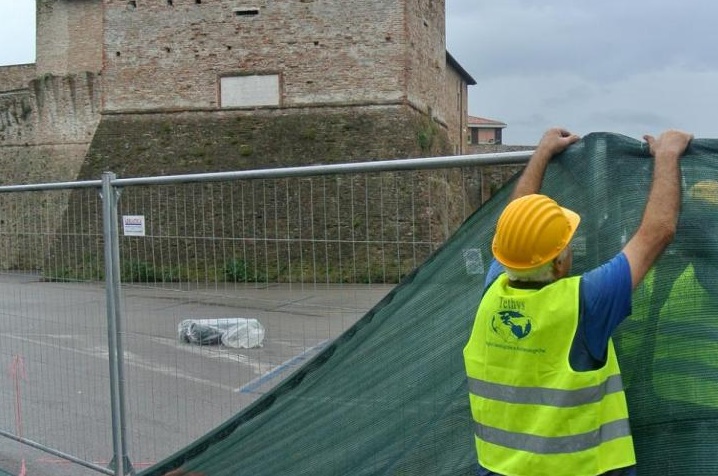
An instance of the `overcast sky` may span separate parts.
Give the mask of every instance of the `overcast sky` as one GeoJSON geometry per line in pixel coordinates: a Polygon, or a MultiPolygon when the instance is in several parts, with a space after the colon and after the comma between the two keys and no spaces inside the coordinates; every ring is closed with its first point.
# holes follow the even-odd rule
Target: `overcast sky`
{"type": "Polygon", "coordinates": [[[640,139],[644,133],[657,134],[667,128],[681,128],[692,132],[698,137],[718,137],[718,31],[715,24],[718,13],[718,2],[711,0],[670,1],[666,0],[541,0],[447,0],[447,48],[478,83],[469,92],[469,114],[507,122],[503,142],[510,144],[535,144],[547,127],[562,125],[582,135],[596,131],[616,132],[640,139]]]}
{"type": "MultiPolygon", "coordinates": [[[[447,48],[478,83],[469,89],[469,114],[505,122],[504,143],[534,145],[547,127],[562,125],[582,135],[596,131],[609,131],[639,138],[645,133],[657,134],[669,127],[683,128],[701,137],[718,138],[718,94],[713,88],[718,87],[718,3],[714,0],[685,0],[681,2],[665,0],[447,0],[447,48]]],[[[0,65],[32,63],[35,57],[34,0],[0,0],[0,65]]]]}

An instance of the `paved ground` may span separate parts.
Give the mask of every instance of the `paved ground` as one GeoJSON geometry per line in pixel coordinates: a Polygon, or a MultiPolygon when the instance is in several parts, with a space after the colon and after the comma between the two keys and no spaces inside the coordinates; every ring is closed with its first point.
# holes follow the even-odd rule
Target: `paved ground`
{"type": "MultiPolygon", "coordinates": [[[[128,445],[133,466],[140,470],[174,453],[238,412],[293,371],[375,305],[394,286],[298,285],[254,286],[177,285],[164,287],[124,287],[121,306],[125,319],[121,324],[124,350],[128,445]],[[196,346],[179,341],[176,327],[185,318],[245,317],[258,319],[267,330],[261,349],[232,349],[219,346],[196,346]]],[[[17,435],[20,431],[28,439],[105,468],[112,456],[112,434],[105,290],[102,286],[88,284],[42,283],[34,275],[0,275],[0,431],[17,435]]],[[[82,476],[102,474],[0,436],[0,469],[18,475],[23,459],[30,475],[82,476]]]]}

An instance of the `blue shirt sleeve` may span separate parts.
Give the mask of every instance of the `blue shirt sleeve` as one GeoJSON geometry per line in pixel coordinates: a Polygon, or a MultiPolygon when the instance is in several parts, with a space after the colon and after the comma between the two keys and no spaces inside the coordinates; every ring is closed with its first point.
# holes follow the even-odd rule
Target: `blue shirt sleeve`
{"type": "Polygon", "coordinates": [[[493,258],[490,264],[488,271],[486,275],[484,287],[484,291],[493,283],[504,270],[502,265],[494,258],[493,258]]]}
{"type": "Polygon", "coordinates": [[[632,311],[631,303],[632,289],[630,266],[625,255],[622,251],[609,261],[602,265],[582,275],[579,295],[581,314],[579,320],[579,328],[577,332],[577,340],[583,340],[586,349],[591,357],[601,363],[605,362],[607,354],[607,348],[609,339],[616,328],[632,311]]]}

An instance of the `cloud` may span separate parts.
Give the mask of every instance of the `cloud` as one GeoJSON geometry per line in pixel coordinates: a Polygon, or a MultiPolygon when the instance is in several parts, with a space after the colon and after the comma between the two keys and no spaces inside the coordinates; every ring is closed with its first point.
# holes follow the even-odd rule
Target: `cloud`
{"type": "Polygon", "coordinates": [[[645,132],[656,133],[666,127],[679,127],[713,136],[714,111],[718,105],[711,90],[718,79],[718,67],[711,48],[718,43],[718,29],[712,24],[718,13],[718,3],[706,0],[689,0],[682,2],[667,2],[606,0],[599,2],[567,0],[478,2],[466,0],[447,0],[447,48],[478,82],[469,90],[470,114],[501,120],[509,124],[503,135],[506,143],[532,144],[537,141],[546,127],[564,125],[582,134],[599,130],[613,131],[640,138],[645,132]]]}
{"type": "Polygon", "coordinates": [[[718,83],[718,71],[703,72],[666,69],[662,71],[638,73],[617,81],[609,82],[590,81],[578,75],[556,73],[552,75],[530,77],[514,76],[482,82],[482,94],[470,93],[470,113],[504,121],[509,125],[504,134],[504,142],[508,144],[535,144],[545,129],[559,124],[582,135],[598,131],[616,132],[639,139],[646,133],[657,134],[668,128],[678,128],[690,131],[701,137],[718,137],[718,98],[713,91],[718,83]]]}
{"type": "Polygon", "coordinates": [[[693,70],[712,68],[715,60],[710,47],[718,42],[718,31],[713,24],[718,5],[708,1],[691,0],[684,2],[617,1],[581,2],[562,0],[535,2],[520,0],[503,0],[499,2],[469,2],[465,0],[447,0],[447,43],[460,61],[474,64],[485,78],[515,74],[539,74],[549,72],[570,72],[594,79],[621,79],[630,71],[650,71],[673,65],[693,70]]]}

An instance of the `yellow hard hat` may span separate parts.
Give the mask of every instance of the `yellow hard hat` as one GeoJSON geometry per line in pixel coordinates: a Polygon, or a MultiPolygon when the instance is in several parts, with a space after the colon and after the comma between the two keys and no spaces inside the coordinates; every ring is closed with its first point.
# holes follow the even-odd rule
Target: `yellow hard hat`
{"type": "Polygon", "coordinates": [[[519,270],[529,269],[540,266],[556,258],[569,243],[580,222],[580,216],[571,210],[561,207],[552,199],[544,195],[532,194],[513,200],[504,210],[499,218],[492,244],[493,254],[501,264],[509,268],[519,270]]]}
{"type": "Polygon", "coordinates": [[[703,180],[696,183],[689,189],[688,194],[689,198],[696,200],[699,200],[708,204],[714,205],[718,205],[718,183],[714,180],[703,180]]]}

